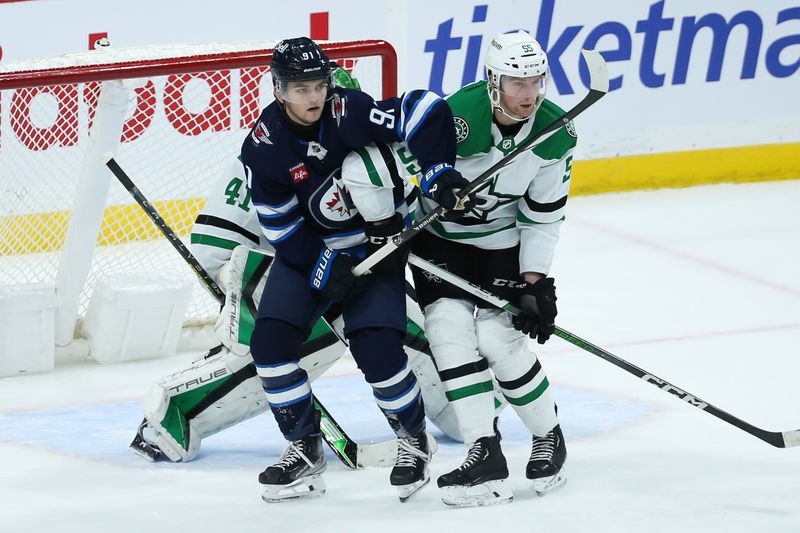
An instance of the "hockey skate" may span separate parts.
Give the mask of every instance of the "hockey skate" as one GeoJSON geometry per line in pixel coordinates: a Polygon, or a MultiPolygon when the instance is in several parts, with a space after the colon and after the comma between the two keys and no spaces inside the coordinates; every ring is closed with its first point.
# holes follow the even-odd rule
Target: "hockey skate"
{"type": "Polygon", "coordinates": [[[423,431],[416,436],[404,438],[398,438],[397,457],[390,476],[391,485],[396,486],[398,490],[398,496],[401,502],[406,501],[428,483],[430,479],[428,469],[431,456],[431,447],[427,433],[423,431]]]}
{"type": "Polygon", "coordinates": [[[296,499],[321,496],[325,493],[326,487],[321,475],[326,469],[326,461],[324,453],[322,435],[314,434],[289,443],[277,463],[266,468],[259,476],[259,481],[264,489],[262,500],[272,503],[296,499]]]}
{"type": "Polygon", "coordinates": [[[137,430],[136,435],[129,446],[133,452],[145,459],[152,462],[155,462],[161,459],[163,454],[158,446],[147,441],[144,434],[145,430],[149,429],[148,426],[147,419],[143,419],[137,430]]]}
{"type": "Polygon", "coordinates": [[[526,478],[533,480],[533,487],[536,493],[540,496],[550,492],[566,483],[566,477],[563,468],[567,453],[563,435],[560,425],[556,425],[546,436],[542,437],[533,436],[531,454],[526,469],[526,478]]]}
{"type": "Polygon", "coordinates": [[[463,464],[456,469],[439,477],[437,483],[441,490],[441,499],[446,505],[454,507],[465,507],[488,506],[510,503],[513,499],[513,493],[504,484],[509,475],[506,460],[500,448],[500,439],[499,435],[480,437],[471,447],[463,464]]]}

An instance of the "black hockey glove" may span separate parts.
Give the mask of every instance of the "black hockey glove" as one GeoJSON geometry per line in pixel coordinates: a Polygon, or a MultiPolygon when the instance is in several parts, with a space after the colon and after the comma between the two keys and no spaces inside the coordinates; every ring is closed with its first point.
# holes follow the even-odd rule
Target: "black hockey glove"
{"type": "Polygon", "coordinates": [[[457,193],[470,185],[469,181],[450,165],[445,163],[440,163],[429,168],[423,176],[420,182],[420,187],[424,195],[432,199],[442,206],[457,213],[466,214],[474,205],[474,198],[468,197],[459,204],[457,193]]]}
{"type": "Polygon", "coordinates": [[[539,344],[544,344],[555,331],[554,321],[557,314],[555,287],[553,278],[547,277],[532,283],[524,283],[517,287],[519,298],[519,305],[521,313],[512,319],[514,328],[536,339],[539,344]]]}
{"type": "Polygon", "coordinates": [[[310,282],[313,289],[317,290],[326,298],[334,302],[340,302],[359,291],[363,284],[363,280],[353,275],[352,270],[355,265],[355,259],[349,254],[328,248],[324,248],[320,254],[317,262],[312,269],[310,282]]]}
{"type": "MultiPolygon", "coordinates": [[[[367,257],[371,255],[384,245],[402,232],[405,228],[402,215],[400,213],[396,213],[387,223],[379,224],[372,222],[367,222],[365,228],[365,233],[368,240],[366,246],[367,257]]],[[[409,252],[409,248],[408,244],[404,244],[370,269],[372,272],[389,273],[405,277],[405,267],[409,252]]]]}

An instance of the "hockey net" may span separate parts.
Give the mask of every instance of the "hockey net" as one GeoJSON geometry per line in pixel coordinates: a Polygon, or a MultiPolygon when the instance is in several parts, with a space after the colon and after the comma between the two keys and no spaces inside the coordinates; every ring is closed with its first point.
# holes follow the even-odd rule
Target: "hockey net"
{"type": "MultiPolygon", "coordinates": [[[[113,176],[97,160],[97,144],[109,148],[143,193],[187,244],[192,223],[210,188],[238,154],[244,135],[273,96],[269,64],[273,42],[249,42],[214,45],[181,45],[126,49],[102,48],[88,52],[0,66],[0,286],[30,283],[55,284],[58,292],[71,293],[64,283],[76,284],[77,311],[56,309],[57,344],[64,343],[64,329],[74,330],[87,307],[96,280],[102,275],[129,272],[165,273],[195,282],[184,325],[196,325],[212,321],[219,305],[196,281],[193,274],[113,176]],[[93,242],[88,272],[65,270],[65,249],[80,238],[93,242]],[[107,103],[122,97],[121,134],[108,125],[107,103]],[[82,202],[99,194],[103,199],[94,221],[74,222],[82,211],[93,211],[82,202]],[[72,230],[65,248],[65,240],[70,222],[80,230],[72,230]],[[100,99],[101,87],[110,94],[100,99]]],[[[393,48],[385,41],[323,42],[321,48],[359,79],[363,89],[376,98],[394,96],[396,89],[396,58],[393,48]]]]}

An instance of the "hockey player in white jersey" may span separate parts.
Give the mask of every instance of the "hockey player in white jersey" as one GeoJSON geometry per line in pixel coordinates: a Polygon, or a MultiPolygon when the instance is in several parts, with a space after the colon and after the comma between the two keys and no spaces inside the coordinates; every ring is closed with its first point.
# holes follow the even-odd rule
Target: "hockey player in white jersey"
{"type": "MultiPolygon", "coordinates": [[[[571,123],[550,138],[518,156],[491,179],[490,184],[471,199],[476,205],[463,217],[432,223],[411,242],[415,254],[517,304],[524,314],[513,319],[507,312],[485,307],[469,295],[424,272],[413,268],[419,303],[424,308],[426,332],[449,399],[466,442],[472,444],[462,465],[438,478],[444,503],[454,506],[476,506],[510,502],[514,496],[502,482],[510,475],[493,420],[495,413],[492,382],[493,373],[503,394],[532,434],[532,449],[525,473],[540,495],[564,483],[566,447],[545,373],[522,332],[543,343],[553,334],[556,304],[554,279],[548,277],[570,184],[570,170],[576,135],[571,123]]],[[[485,55],[486,79],[466,86],[447,98],[454,115],[458,137],[457,170],[470,181],[564,112],[544,97],[548,74],[547,55],[528,33],[521,31],[494,36],[485,55]]],[[[426,175],[419,185],[424,195],[420,202],[423,215],[454,195],[454,184],[430,182],[426,175]]]]}

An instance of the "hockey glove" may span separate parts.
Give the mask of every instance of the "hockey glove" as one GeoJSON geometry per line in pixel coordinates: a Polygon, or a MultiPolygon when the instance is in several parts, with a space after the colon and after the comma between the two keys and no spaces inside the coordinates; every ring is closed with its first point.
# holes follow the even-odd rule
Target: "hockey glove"
{"type": "Polygon", "coordinates": [[[446,163],[440,163],[429,168],[423,176],[420,182],[420,187],[424,195],[432,199],[442,206],[451,211],[457,211],[463,214],[470,210],[474,205],[474,201],[470,196],[458,202],[458,192],[470,185],[469,181],[450,165],[446,163]]]}
{"type": "Polygon", "coordinates": [[[518,286],[520,314],[514,317],[512,321],[514,328],[536,339],[539,344],[544,344],[555,331],[554,321],[557,314],[555,287],[553,278],[547,277],[532,283],[524,283],[518,286]]]}
{"type": "MultiPolygon", "coordinates": [[[[402,215],[396,212],[393,217],[389,219],[388,223],[377,224],[373,222],[367,222],[365,228],[365,233],[368,240],[366,246],[367,256],[371,255],[402,232],[405,228],[402,215]]],[[[405,277],[405,267],[409,252],[409,244],[405,244],[371,268],[372,273],[387,273],[394,274],[405,277]]]]}
{"type": "Polygon", "coordinates": [[[334,302],[341,302],[349,296],[358,292],[363,284],[363,280],[353,275],[352,270],[355,265],[355,259],[349,254],[328,248],[324,248],[312,270],[310,281],[313,290],[317,290],[326,298],[334,302]]]}

